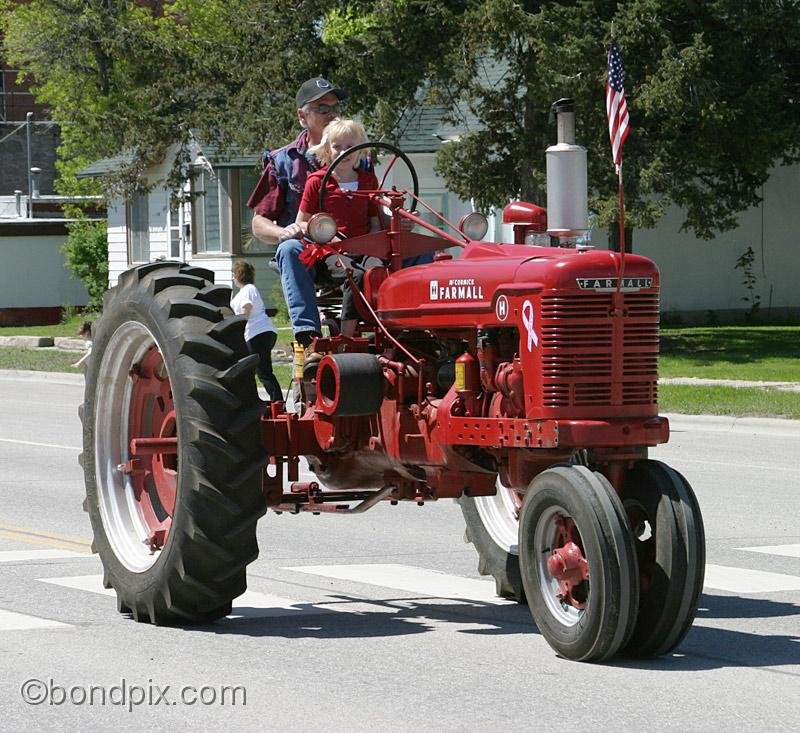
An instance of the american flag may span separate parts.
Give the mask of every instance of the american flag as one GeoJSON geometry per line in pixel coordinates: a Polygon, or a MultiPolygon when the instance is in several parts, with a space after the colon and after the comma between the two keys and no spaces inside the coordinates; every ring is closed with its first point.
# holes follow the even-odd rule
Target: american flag
{"type": "Polygon", "coordinates": [[[616,41],[612,40],[608,56],[607,82],[606,89],[606,105],[613,160],[618,169],[622,162],[622,149],[629,131],[629,118],[624,89],[625,76],[619,49],[616,41]]]}

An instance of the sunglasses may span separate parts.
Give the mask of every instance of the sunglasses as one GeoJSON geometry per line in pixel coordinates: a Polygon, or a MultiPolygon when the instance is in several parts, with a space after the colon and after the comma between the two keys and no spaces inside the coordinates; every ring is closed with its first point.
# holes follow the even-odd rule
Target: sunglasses
{"type": "Polygon", "coordinates": [[[339,114],[343,107],[339,104],[335,104],[331,105],[323,103],[309,109],[314,112],[321,115],[335,114],[339,114]]]}

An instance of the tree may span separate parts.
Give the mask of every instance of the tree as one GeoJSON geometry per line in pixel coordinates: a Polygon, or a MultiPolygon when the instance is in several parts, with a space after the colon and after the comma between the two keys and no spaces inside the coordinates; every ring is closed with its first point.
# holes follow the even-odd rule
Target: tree
{"type": "Polygon", "coordinates": [[[515,196],[544,203],[544,149],[555,141],[555,132],[547,122],[550,102],[565,96],[577,100],[577,140],[589,149],[590,204],[601,224],[617,230],[617,181],[610,155],[604,99],[606,60],[612,25],[623,52],[632,128],[623,153],[628,225],[651,228],[672,201],[685,208],[685,226],[703,238],[735,225],[736,213],[759,202],[759,192],[772,165],[800,160],[800,68],[800,4],[795,0],[712,0],[698,4],[667,0],[577,0],[573,2],[515,2],[508,0],[432,3],[401,0],[395,2],[349,3],[348,24],[328,44],[343,49],[356,42],[362,50],[354,64],[342,53],[337,79],[379,91],[387,76],[368,77],[369,69],[386,70],[386,59],[402,59],[399,74],[429,80],[422,103],[445,104],[453,121],[464,120],[465,109],[478,121],[471,131],[441,149],[436,165],[452,190],[485,206],[499,206],[515,196]],[[433,41],[429,52],[404,53],[407,32],[415,39],[420,31],[415,13],[435,5],[439,14],[452,13],[445,45],[433,41]],[[363,31],[364,24],[384,31],[378,38],[363,31]]]}
{"type": "Polygon", "coordinates": [[[734,225],[736,213],[759,202],[759,191],[773,165],[800,160],[800,0],[707,0],[701,3],[672,0],[573,0],[566,2],[495,0],[179,0],[150,4],[125,0],[32,0],[24,5],[2,0],[6,54],[36,80],[38,99],[52,105],[54,118],[63,122],[62,177],[89,160],[128,149],[136,152],[132,164],[116,178],[122,190],[136,185],[137,175],[172,143],[183,143],[174,171],[182,174],[191,130],[216,145],[263,149],[284,142],[296,128],[292,96],[302,81],[320,73],[352,92],[348,114],[361,113],[376,137],[392,138],[415,106],[439,105],[451,121],[469,124],[469,131],[439,151],[437,168],[453,191],[484,206],[499,206],[516,197],[545,203],[544,151],[556,138],[547,116],[552,101],[569,96],[577,102],[577,140],[589,149],[590,204],[601,224],[616,232],[617,180],[610,156],[604,100],[606,57],[612,26],[623,53],[632,129],[623,153],[628,225],[651,228],[673,201],[686,211],[685,225],[702,238],[734,225]]]}
{"type": "Polygon", "coordinates": [[[107,180],[108,192],[128,192],[140,186],[140,174],[149,164],[162,160],[168,146],[178,143],[180,151],[175,166],[176,179],[187,162],[187,144],[194,130],[204,141],[229,146],[237,144],[251,148],[268,147],[286,138],[294,126],[291,101],[299,83],[327,68],[325,49],[310,54],[319,44],[320,1],[262,2],[255,0],[184,0],[144,3],[131,0],[31,0],[24,4],[0,0],[3,12],[0,22],[7,57],[33,79],[36,98],[52,107],[52,118],[63,125],[59,167],[61,192],[74,193],[77,184],[72,174],[93,160],[128,150],[132,161],[107,180]]]}

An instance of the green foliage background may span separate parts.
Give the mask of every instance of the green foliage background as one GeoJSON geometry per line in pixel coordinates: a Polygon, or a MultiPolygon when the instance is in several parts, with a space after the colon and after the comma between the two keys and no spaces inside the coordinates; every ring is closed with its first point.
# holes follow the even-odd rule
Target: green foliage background
{"type": "Polygon", "coordinates": [[[76,277],[82,280],[86,285],[89,296],[87,311],[99,311],[102,307],[103,295],[107,288],[108,276],[107,226],[105,220],[100,221],[85,219],[68,224],[69,236],[62,248],[66,258],[66,264],[76,277]]]}
{"type": "Polygon", "coordinates": [[[703,238],[735,225],[736,213],[756,203],[771,166],[800,160],[800,0],[625,0],[572,0],[568,2],[481,0],[168,0],[143,7],[131,0],[0,0],[6,56],[35,79],[38,98],[52,107],[54,118],[62,123],[61,192],[84,192],[93,184],[74,180],[73,173],[89,161],[125,150],[136,152],[130,165],[107,181],[107,191],[131,191],[145,165],[160,159],[170,143],[183,145],[176,159],[176,179],[186,172],[186,144],[193,129],[207,142],[259,151],[285,142],[298,128],[293,97],[302,80],[322,74],[351,91],[348,114],[361,114],[375,138],[393,139],[409,122],[413,108],[433,106],[468,132],[440,149],[435,165],[451,190],[484,206],[499,206],[516,197],[544,203],[544,151],[556,138],[547,116],[552,102],[564,96],[577,100],[577,139],[589,149],[590,207],[613,233],[617,214],[617,181],[610,157],[604,99],[607,48],[613,31],[623,52],[632,129],[623,154],[628,223],[633,227],[652,227],[672,202],[684,208],[684,225],[703,238]]]}

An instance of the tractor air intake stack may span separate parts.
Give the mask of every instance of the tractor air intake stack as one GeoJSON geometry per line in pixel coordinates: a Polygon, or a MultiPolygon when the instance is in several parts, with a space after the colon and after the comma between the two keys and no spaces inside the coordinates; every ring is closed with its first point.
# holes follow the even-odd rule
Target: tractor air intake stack
{"type": "Polygon", "coordinates": [[[570,99],[560,99],[551,106],[551,121],[555,118],[557,125],[557,144],[549,147],[546,152],[548,233],[552,236],[558,238],[560,246],[573,248],[579,238],[583,238],[588,230],[587,216],[588,208],[587,179],[587,150],[575,143],[575,119],[574,102],[570,99]]]}

